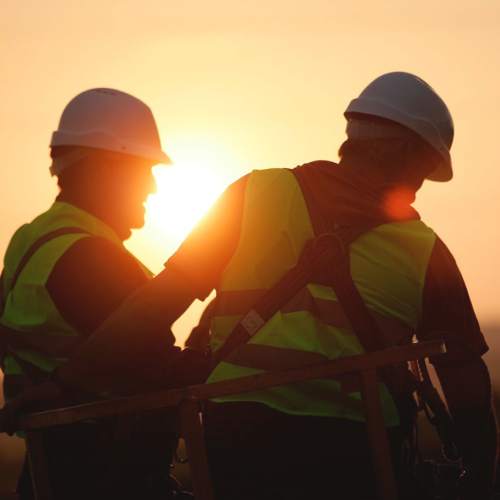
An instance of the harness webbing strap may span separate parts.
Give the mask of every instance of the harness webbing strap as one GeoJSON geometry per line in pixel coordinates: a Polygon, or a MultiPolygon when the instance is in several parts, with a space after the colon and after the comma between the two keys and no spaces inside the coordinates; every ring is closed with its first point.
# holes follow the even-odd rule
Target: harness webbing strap
{"type": "MultiPolygon", "coordinates": [[[[365,351],[369,352],[387,348],[383,335],[363,300],[351,277],[349,252],[347,248],[352,240],[343,242],[346,247],[343,262],[328,275],[328,280],[333,287],[339,301],[352,327],[365,351]]],[[[315,198],[311,192],[308,185],[300,171],[296,169],[292,171],[300,186],[308,208],[316,238],[328,230],[327,222],[323,216],[315,198]]],[[[363,233],[388,221],[376,221],[353,227],[358,229],[358,236],[363,233]]]]}
{"type": "Polygon", "coordinates": [[[366,352],[378,350],[386,349],[387,345],[381,332],[378,325],[367,309],[367,307],[353,281],[349,271],[350,258],[346,255],[344,264],[339,272],[332,274],[331,279],[331,284],[344,311],[354,332],[356,333],[362,345],[366,352]]]}
{"type": "Polygon", "coordinates": [[[330,232],[333,228],[327,227],[327,223],[321,212],[320,208],[304,177],[298,168],[289,171],[295,176],[298,183],[305,201],[315,236],[317,237],[322,234],[330,232]]]}
{"type": "Polygon", "coordinates": [[[330,262],[340,269],[346,247],[361,234],[379,224],[378,222],[347,228],[339,228],[332,233],[323,235],[321,239],[312,239],[307,242],[296,267],[291,270],[253,306],[250,310],[240,321],[233,330],[224,344],[214,355],[212,365],[213,369],[223,360],[239,345],[247,343],[271,317],[313,279],[314,274],[323,271],[330,262]]]}
{"type": "MultiPolygon", "coordinates": [[[[374,220],[362,225],[347,227],[339,227],[329,233],[326,223],[314,198],[302,176],[295,169],[290,172],[296,177],[306,202],[316,238],[307,242],[296,266],[263,295],[239,322],[228,337],[224,344],[212,357],[212,370],[238,346],[247,343],[274,314],[278,311],[292,298],[309,283],[313,281],[315,275],[324,271],[328,265],[335,270],[333,274],[339,273],[347,264],[347,274],[350,274],[349,267],[349,261],[346,257],[350,243],[362,234],[386,221],[374,220]]],[[[371,350],[376,350],[379,344],[373,338],[370,342],[371,350]]]]}
{"type": "MultiPolygon", "coordinates": [[[[340,266],[330,263],[334,269],[328,275],[328,282],[333,288],[340,304],[352,328],[365,352],[372,352],[387,349],[388,345],[381,330],[364,301],[351,276],[349,251],[347,250],[340,266]]],[[[386,383],[391,394],[395,398],[396,406],[402,404],[402,400],[397,397],[405,393],[406,381],[412,375],[406,367],[401,367],[396,374],[396,367],[387,367],[379,371],[382,380],[386,383]]],[[[316,236],[320,235],[319,231],[324,231],[327,223],[322,214],[315,199],[303,177],[296,168],[292,172],[296,177],[303,193],[310,213],[316,214],[311,220],[316,236]]],[[[373,221],[371,227],[372,228],[391,221],[373,221]]],[[[404,412],[398,408],[398,413],[401,419],[404,412]]],[[[370,224],[365,224],[370,230],[370,224]]]]}

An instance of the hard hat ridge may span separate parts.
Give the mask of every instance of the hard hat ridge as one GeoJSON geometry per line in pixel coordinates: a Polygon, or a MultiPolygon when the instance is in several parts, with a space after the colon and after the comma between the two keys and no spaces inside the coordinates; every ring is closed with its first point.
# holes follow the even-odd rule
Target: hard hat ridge
{"type": "MultiPolygon", "coordinates": [[[[162,151],[158,130],[151,110],[145,103],[131,95],[114,89],[102,88],[95,88],[81,93],[71,100],[62,113],[58,128],[52,135],[50,147],[65,146],[70,146],[92,148],[135,156],[151,160],[156,163],[173,164],[167,154],[162,151]]],[[[52,172],[56,175],[61,172],[52,172]]]]}

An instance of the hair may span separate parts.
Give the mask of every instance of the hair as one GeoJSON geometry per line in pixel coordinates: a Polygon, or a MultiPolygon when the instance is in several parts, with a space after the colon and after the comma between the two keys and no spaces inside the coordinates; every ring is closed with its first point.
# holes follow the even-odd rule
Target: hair
{"type": "MultiPolygon", "coordinates": [[[[412,183],[417,179],[421,179],[419,187],[423,181],[436,167],[441,160],[440,154],[423,139],[414,132],[407,137],[363,138],[348,138],[340,147],[338,154],[341,160],[349,156],[363,159],[365,164],[378,171],[389,181],[399,183],[412,183]]],[[[393,126],[395,122],[381,118],[364,115],[357,115],[356,118],[379,123],[389,123],[393,126]]]]}

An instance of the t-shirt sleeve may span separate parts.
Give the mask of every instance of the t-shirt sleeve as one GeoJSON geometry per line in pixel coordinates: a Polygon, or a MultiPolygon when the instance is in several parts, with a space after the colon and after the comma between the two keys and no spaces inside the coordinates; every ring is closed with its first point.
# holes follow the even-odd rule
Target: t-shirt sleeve
{"type": "MultiPolygon", "coordinates": [[[[448,332],[465,341],[481,355],[487,352],[488,348],[477,319],[464,281],[454,258],[443,242],[436,236],[436,242],[430,258],[425,281],[423,297],[422,324],[417,336],[418,340],[425,340],[426,335],[431,332],[438,331],[448,332]]],[[[461,362],[465,354],[451,344],[447,345],[448,355],[440,356],[434,359],[433,363],[448,362],[461,362]]]]}
{"type": "Polygon", "coordinates": [[[247,175],[233,184],[224,192],[205,216],[191,232],[178,249],[166,263],[165,268],[182,276],[187,282],[191,284],[196,297],[200,300],[204,301],[216,286],[221,274],[229,263],[237,247],[241,231],[247,175]]]}
{"type": "Polygon", "coordinates": [[[55,306],[66,321],[84,335],[89,336],[99,327],[101,323],[115,311],[130,294],[149,280],[133,256],[106,239],[99,237],[91,236],[79,239],[63,254],[54,267],[46,284],[46,288],[55,306]]]}

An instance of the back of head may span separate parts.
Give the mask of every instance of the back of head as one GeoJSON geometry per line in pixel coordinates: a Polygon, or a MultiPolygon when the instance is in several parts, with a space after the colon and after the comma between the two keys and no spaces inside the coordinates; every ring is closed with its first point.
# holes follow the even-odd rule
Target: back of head
{"type": "Polygon", "coordinates": [[[420,169],[425,178],[436,181],[445,182],[453,177],[450,153],[454,132],[453,122],[449,110],[441,98],[429,85],[419,78],[408,73],[395,72],[380,76],[368,85],[359,96],[351,102],[345,112],[348,140],[342,146],[339,153],[342,157],[356,153],[372,160],[377,168],[384,168],[386,174],[397,180],[416,169],[420,169]],[[418,166],[422,161],[428,164],[418,166]],[[401,171],[397,172],[399,164],[401,171]]]}
{"type": "Polygon", "coordinates": [[[338,153],[342,164],[354,167],[366,177],[376,177],[381,180],[410,187],[414,192],[420,188],[424,180],[433,174],[442,162],[441,156],[425,141],[419,136],[407,128],[385,119],[368,115],[352,114],[347,127],[348,138],[341,146],[338,153]]]}

